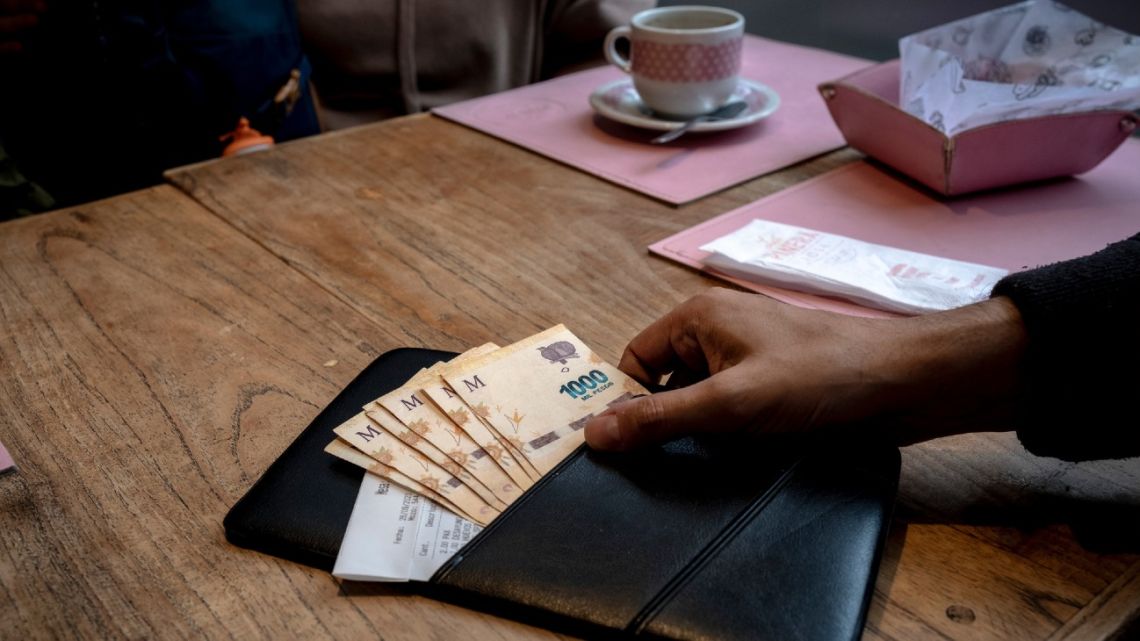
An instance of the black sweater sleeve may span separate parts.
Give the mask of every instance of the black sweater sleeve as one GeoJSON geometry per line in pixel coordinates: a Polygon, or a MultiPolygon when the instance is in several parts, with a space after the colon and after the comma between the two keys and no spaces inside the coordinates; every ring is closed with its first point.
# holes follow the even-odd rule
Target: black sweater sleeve
{"type": "Polygon", "coordinates": [[[1023,374],[1026,385],[1018,436],[1027,449],[1036,454],[1071,460],[1140,456],[1140,418],[1133,404],[1140,399],[1140,233],[1089,256],[1006,276],[993,289],[992,296],[1009,296],[1022,314],[1029,338],[1023,374]]]}

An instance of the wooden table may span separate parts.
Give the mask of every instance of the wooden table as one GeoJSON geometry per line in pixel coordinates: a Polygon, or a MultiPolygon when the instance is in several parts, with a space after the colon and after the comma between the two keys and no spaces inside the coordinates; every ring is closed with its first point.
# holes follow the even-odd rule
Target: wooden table
{"type": "MultiPolygon", "coordinates": [[[[416,116],[286,144],[270,152],[183,168],[169,175],[173,184],[0,226],[0,359],[7,374],[0,381],[0,438],[13,453],[20,471],[0,477],[0,638],[243,638],[526,639],[555,637],[552,633],[407,594],[397,587],[340,584],[325,573],[227,545],[221,517],[305,424],[374,356],[401,345],[457,350],[491,340],[506,343],[562,321],[611,360],[636,331],[680,301],[716,283],[685,268],[648,256],[644,246],[673,232],[857,158],[852,151],[837,152],[675,209],[480,134],[429,116],[416,116]]],[[[1073,465],[1030,456],[1009,433],[945,439],[905,449],[899,503],[866,628],[865,638],[1109,639],[1140,614],[1140,550],[1133,540],[1113,550],[1115,527],[1138,516],[1140,470],[1136,460],[1073,465]]]]}

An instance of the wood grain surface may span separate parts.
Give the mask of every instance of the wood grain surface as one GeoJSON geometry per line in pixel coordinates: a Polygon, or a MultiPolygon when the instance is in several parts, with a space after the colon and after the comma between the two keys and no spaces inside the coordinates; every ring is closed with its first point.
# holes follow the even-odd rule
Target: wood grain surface
{"type": "MultiPolygon", "coordinates": [[[[677,231],[860,157],[850,149],[834,152],[677,209],[482,134],[430,116],[416,116],[282,145],[270,154],[203,164],[171,172],[168,178],[188,194],[372,320],[414,345],[455,349],[488,340],[511,341],[556,322],[564,322],[608,358],[617,358],[630,337],[673,305],[719,282],[647,254],[646,246],[677,231]]],[[[1122,520],[1140,521],[1140,470],[1136,460],[1074,464],[1033,457],[1009,433],[962,436],[905,448],[899,512],[866,631],[871,638],[905,639],[918,637],[1044,639],[1079,614],[1139,559],[1137,545],[1081,545],[1068,523],[1079,522],[1103,532],[1122,520]],[[1085,519],[1091,505],[1100,511],[1096,519],[1085,519]]]]}
{"type": "MultiPolygon", "coordinates": [[[[189,198],[169,186],[0,226],[0,359],[9,375],[0,380],[0,435],[20,469],[0,478],[5,523],[0,531],[0,616],[3,638],[285,638],[486,639],[553,638],[548,632],[404,594],[399,588],[339,583],[323,573],[224,544],[220,525],[223,514],[306,423],[376,354],[399,345],[457,350],[490,340],[508,342],[562,321],[607,358],[616,359],[627,340],[654,318],[715,281],[646,254],[647,243],[859,157],[851,150],[836,152],[677,209],[448,122],[416,116],[281,145],[270,152],[178,169],[169,177],[189,198]]],[[[1140,473],[1135,460],[1076,464],[1032,457],[1007,433],[949,438],[905,449],[898,513],[884,556],[865,634],[867,638],[1111,639],[1139,610],[1137,537],[1120,536],[1122,523],[1140,523],[1140,473]]]]}
{"type": "Polygon", "coordinates": [[[556,638],[549,633],[394,591],[377,590],[363,597],[346,596],[329,574],[227,545],[220,525],[225,512],[308,422],[373,357],[405,340],[359,315],[170,186],[165,186],[104,202],[0,225],[0,364],[0,437],[15,458],[19,471],[0,476],[0,639],[314,638],[359,639],[556,638]]]}

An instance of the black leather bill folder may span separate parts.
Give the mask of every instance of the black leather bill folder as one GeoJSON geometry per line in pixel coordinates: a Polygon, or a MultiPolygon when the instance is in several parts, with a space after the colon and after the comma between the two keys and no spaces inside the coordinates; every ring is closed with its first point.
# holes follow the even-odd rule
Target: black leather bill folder
{"type": "MultiPolygon", "coordinates": [[[[444,565],[428,583],[408,585],[432,597],[588,638],[833,640],[860,637],[897,486],[900,456],[894,447],[837,445],[783,436],[751,441],[686,439],[641,452],[609,455],[580,448],[530,489],[444,565]]],[[[424,349],[398,349],[380,356],[323,410],[228,514],[224,523],[229,542],[327,570],[332,567],[364,472],[323,452],[336,427],[368,402],[401,385],[417,371],[454,354],[424,349]]]]}

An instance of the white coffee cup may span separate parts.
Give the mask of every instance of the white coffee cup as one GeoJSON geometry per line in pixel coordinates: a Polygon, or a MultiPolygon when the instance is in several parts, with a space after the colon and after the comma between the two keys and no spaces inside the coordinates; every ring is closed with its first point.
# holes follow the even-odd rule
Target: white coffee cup
{"type": "Polygon", "coordinates": [[[701,6],[677,6],[645,10],[634,15],[629,26],[616,27],[605,37],[604,52],[607,60],[632,76],[634,86],[645,105],[654,111],[669,116],[690,117],[711,112],[726,103],[738,84],[744,28],[743,15],[729,9],[701,6]],[[616,51],[616,43],[622,37],[630,40],[630,58],[626,59],[616,51]]]}

